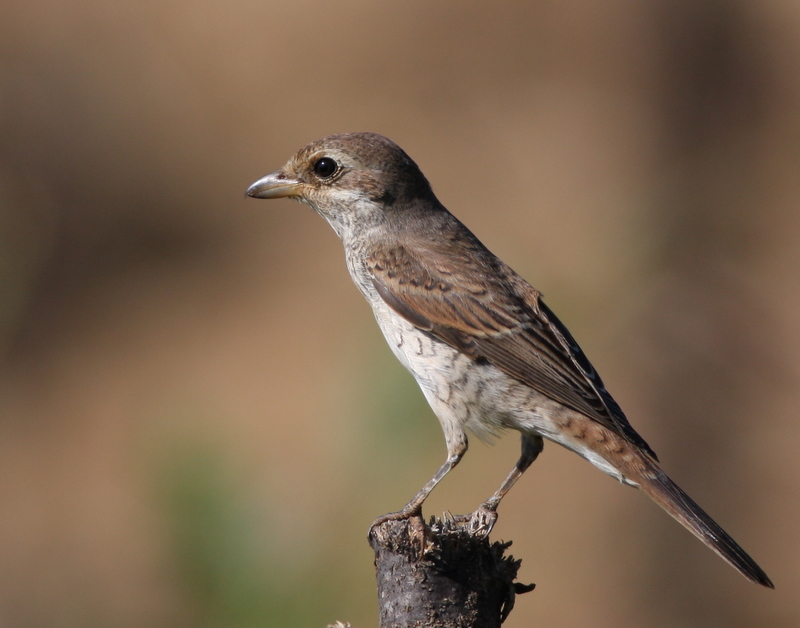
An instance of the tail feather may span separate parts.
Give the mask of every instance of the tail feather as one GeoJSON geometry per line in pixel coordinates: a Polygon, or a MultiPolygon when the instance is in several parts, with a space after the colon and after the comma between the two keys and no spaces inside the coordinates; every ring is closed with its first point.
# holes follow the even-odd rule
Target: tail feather
{"type": "Polygon", "coordinates": [[[667,512],[749,580],[770,588],[775,587],[767,575],[747,553],[697,504],[652,461],[645,459],[647,468],[639,480],[639,488],[667,512]]]}

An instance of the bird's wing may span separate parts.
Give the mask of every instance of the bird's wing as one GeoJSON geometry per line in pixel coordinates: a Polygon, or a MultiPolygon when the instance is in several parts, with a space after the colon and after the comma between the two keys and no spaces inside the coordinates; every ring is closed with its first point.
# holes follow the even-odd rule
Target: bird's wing
{"type": "Polygon", "coordinates": [[[622,410],[606,390],[598,374],[567,329],[541,300],[539,293],[479,243],[468,238],[465,247],[439,247],[429,253],[424,247],[376,246],[368,254],[367,265],[375,289],[388,306],[411,323],[477,360],[486,360],[510,376],[559,402],[593,419],[642,449],[655,459],[655,453],[630,425],[622,410]]]}

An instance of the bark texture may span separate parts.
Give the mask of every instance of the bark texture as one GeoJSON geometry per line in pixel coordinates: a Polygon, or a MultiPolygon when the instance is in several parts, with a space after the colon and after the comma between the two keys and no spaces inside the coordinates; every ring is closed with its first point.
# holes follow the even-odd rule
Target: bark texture
{"type": "Polygon", "coordinates": [[[498,628],[513,608],[516,595],[532,590],[534,586],[514,582],[521,562],[504,553],[511,543],[489,542],[488,537],[470,531],[467,525],[449,519],[443,520],[432,519],[429,525],[413,520],[387,521],[372,529],[368,538],[375,553],[376,574],[380,611],[380,628],[498,628]]]}

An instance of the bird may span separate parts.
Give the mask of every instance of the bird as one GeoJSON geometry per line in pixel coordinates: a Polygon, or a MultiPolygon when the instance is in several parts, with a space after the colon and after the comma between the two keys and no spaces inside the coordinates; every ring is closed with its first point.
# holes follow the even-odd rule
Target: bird
{"type": "Polygon", "coordinates": [[[288,198],[306,204],[327,221],[343,243],[346,265],[353,281],[371,307],[379,327],[396,358],[409,370],[441,424],[448,452],[445,462],[402,510],[379,518],[373,526],[387,520],[421,517],[422,505],[432,490],[460,461],[468,448],[468,431],[485,441],[510,428],[521,433],[521,456],[495,493],[472,514],[470,521],[476,530],[488,534],[495,521],[499,502],[542,451],[545,439],[560,444],[624,484],[638,488],[747,579],[773,589],[773,582],[751,557],[661,469],[657,455],[633,427],[570,332],[543,301],[541,293],[496,256],[438,200],[418,165],[394,141],[373,132],[331,134],[302,148],[283,167],[260,178],[247,189],[246,196],[262,199],[288,198]]]}

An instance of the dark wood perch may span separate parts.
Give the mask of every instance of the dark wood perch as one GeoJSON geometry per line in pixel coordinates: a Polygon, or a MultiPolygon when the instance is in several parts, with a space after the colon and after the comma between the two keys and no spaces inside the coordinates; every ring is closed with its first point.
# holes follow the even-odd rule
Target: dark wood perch
{"type": "Polygon", "coordinates": [[[380,628],[498,628],[513,608],[516,595],[530,591],[535,587],[514,582],[521,562],[503,554],[512,543],[489,542],[488,537],[470,532],[466,523],[458,523],[450,519],[433,519],[424,528],[425,551],[421,554],[419,536],[415,527],[408,520],[388,521],[370,530],[369,541],[374,551],[380,612],[380,628]]]}

